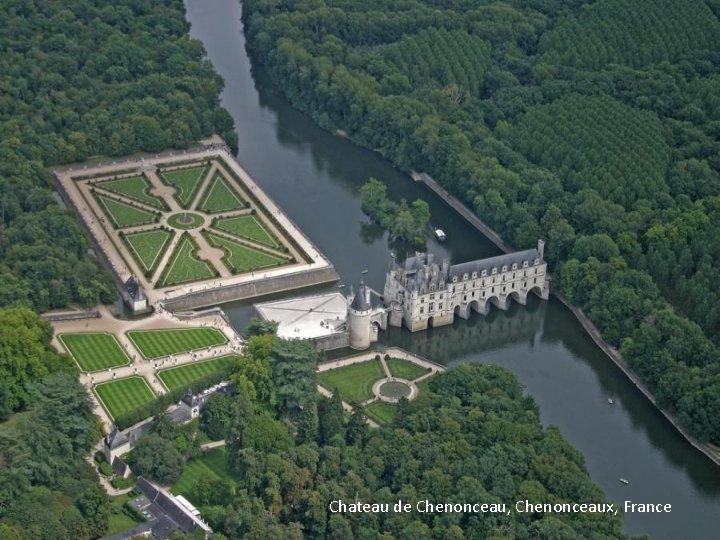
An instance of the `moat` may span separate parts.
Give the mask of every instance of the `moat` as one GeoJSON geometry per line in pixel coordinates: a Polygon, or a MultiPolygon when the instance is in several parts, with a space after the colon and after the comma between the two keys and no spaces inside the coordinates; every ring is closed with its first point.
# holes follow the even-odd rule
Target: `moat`
{"type": "MultiPolygon", "coordinates": [[[[514,371],[540,408],[542,423],[557,425],[568,440],[583,453],[590,474],[614,502],[672,503],[671,514],[626,514],[625,527],[628,534],[648,534],[655,538],[715,538],[716,520],[720,510],[720,469],[688,444],[593,343],[570,312],[552,297],[547,303],[531,296],[527,306],[512,304],[506,313],[494,308],[486,318],[474,313],[469,320],[415,334],[396,327],[380,334],[381,346],[399,346],[451,367],[466,362],[495,363],[514,371]],[[620,477],[630,480],[627,486],[619,481],[620,477]]],[[[446,257],[456,263],[499,254],[499,250],[424,186],[414,182],[381,157],[316,127],[310,118],[294,110],[258,67],[251,67],[244,45],[238,0],[187,0],[188,18],[192,24],[191,35],[203,41],[216,70],[226,79],[221,101],[234,117],[239,137],[238,160],[274,200],[332,262],[347,287],[363,278],[373,288],[381,290],[392,251],[384,234],[369,224],[361,210],[358,188],[372,175],[387,184],[390,198],[425,199],[431,207],[431,223],[447,232],[448,240],[441,244],[428,234],[428,248],[439,259],[446,257]]],[[[247,302],[224,306],[236,327],[242,326],[254,312],[247,302]]]]}

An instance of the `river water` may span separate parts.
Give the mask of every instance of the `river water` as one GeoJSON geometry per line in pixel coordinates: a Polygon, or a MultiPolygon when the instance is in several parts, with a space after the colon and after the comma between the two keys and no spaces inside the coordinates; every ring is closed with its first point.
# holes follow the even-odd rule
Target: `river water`
{"type": "MultiPolygon", "coordinates": [[[[553,298],[546,303],[531,297],[526,307],[514,305],[506,312],[493,311],[486,318],[475,314],[470,320],[416,334],[394,328],[382,335],[382,343],[398,345],[449,366],[470,362],[499,364],[514,372],[539,405],[544,425],[557,425],[568,440],[583,453],[591,476],[614,501],[672,503],[671,514],[626,514],[625,527],[628,534],[648,534],[654,538],[717,538],[720,513],[720,469],[688,444],[594,344],[568,310],[553,298]],[[629,486],[619,482],[619,477],[628,478],[629,486]]],[[[417,184],[378,155],[319,129],[309,118],[293,109],[258,66],[252,66],[246,52],[239,0],[186,0],[187,16],[192,25],[191,35],[204,43],[210,60],[226,81],[221,103],[233,115],[239,138],[238,159],[260,185],[278,203],[334,264],[344,284],[357,284],[361,279],[381,290],[391,251],[386,236],[365,224],[367,220],[360,208],[359,186],[372,176],[388,184],[391,198],[424,199],[430,204],[433,224],[444,228],[449,240],[442,245],[429,238],[427,247],[438,256],[457,262],[498,254],[498,250],[427,188],[417,184]]],[[[241,302],[224,306],[235,326],[242,327],[253,313],[250,304],[241,302]]]]}

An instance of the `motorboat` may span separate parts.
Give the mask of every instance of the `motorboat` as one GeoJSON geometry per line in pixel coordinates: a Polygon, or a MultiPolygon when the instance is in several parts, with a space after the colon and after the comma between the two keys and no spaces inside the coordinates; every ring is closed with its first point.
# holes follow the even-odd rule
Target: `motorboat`
{"type": "Polygon", "coordinates": [[[436,228],[435,230],[434,228],[434,234],[438,241],[442,242],[446,240],[447,236],[445,232],[441,229],[440,228],[436,228]]]}

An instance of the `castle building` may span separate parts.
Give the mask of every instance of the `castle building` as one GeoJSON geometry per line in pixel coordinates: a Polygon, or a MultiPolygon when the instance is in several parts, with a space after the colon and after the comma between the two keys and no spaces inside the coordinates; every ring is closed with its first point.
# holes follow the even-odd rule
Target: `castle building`
{"type": "Polygon", "coordinates": [[[539,239],[537,248],[449,266],[446,259],[439,264],[435,262],[432,254],[419,253],[400,264],[393,264],[387,273],[383,298],[389,313],[388,323],[392,326],[405,326],[413,332],[436,326],[451,324],[456,315],[467,320],[472,310],[484,315],[488,313],[491,304],[505,310],[513,300],[525,306],[528,293],[532,291],[543,299],[547,299],[549,295],[549,278],[544,257],[544,242],[539,239]]]}
{"type": "Polygon", "coordinates": [[[357,292],[349,303],[347,314],[346,324],[349,337],[349,346],[354,349],[359,350],[363,350],[369,348],[370,344],[378,340],[379,329],[386,329],[387,319],[387,310],[382,306],[373,306],[371,295],[371,290],[366,284],[361,284],[357,292]]]}

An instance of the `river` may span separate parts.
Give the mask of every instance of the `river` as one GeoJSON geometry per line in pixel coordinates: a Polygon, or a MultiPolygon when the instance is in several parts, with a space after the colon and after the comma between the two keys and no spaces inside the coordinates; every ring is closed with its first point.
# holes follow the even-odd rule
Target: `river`
{"type": "MultiPolygon", "coordinates": [[[[627,534],[648,534],[655,538],[716,538],[720,508],[720,468],[689,445],[592,342],[574,316],[555,299],[545,302],[531,298],[527,307],[513,305],[508,312],[493,311],[485,318],[475,314],[470,320],[416,334],[395,328],[384,334],[381,342],[404,347],[450,366],[470,362],[499,364],[514,372],[539,405],[543,425],[557,425],[565,437],[584,454],[590,475],[614,501],[672,503],[671,514],[629,514],[624,517],[627,534]],[[620,476],[629,479],[629,486],[619,482],[620,476]]],[[[239,138],[238,158],[260,185],[280,205],[334,264],[344,284],[357,284],[363,276],[372,287],[382,287],[391,252],[386,236],[363,224],[367,221],[360,208],[359,186],[372,176],[387,183],[391,197],[423,198],[430,204],[432,223],[443,228],[449,237],[444,245],[429,239],[428,250],[457,262],[498,254],[497,249],[428,189],[416,183],[378,155],[319,129],[310,118],[293,109],[258,66],[252,66],[246,53],[239,0],[185,0],[192,36],[202,41],[213,64],[226,81],[221,103],[233,115],[239,138]]],[[[224,306],[234,324],[240,328],[250,317],[253,309],[245,302],[224,306]]]]}

